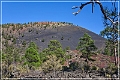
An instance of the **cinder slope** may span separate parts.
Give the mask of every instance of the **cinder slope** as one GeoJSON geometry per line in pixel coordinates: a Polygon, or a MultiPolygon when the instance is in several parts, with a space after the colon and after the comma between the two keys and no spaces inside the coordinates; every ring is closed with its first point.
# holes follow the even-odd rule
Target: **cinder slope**
{"type": "Polygon", "coordinates": [[[43,50],[45,48],[47,48],[47,44],[48,46],[50,40],[57,40],[61,43],[63,48],[65,48],[69,46],[71,50],[75,50],[78,44],[79,40],[79,38],[83,36],[84,33],[88,33],[92,38],[95,42],[95,44],[98,48],[99,49],[103,49],[105,45],[105,39],[98,35],[88,30],[81,27],[76,26],[72,25],[68,26],[70,25],[66,26],[62,26],[54,28],[41,29],[33,28],[31,32],[30,32],[27,30],[21,33],[25,34],[24,35],[24,37],[19,36],[19,39],[17,41],[18,45],[21,41],[25,41],[24,40],[28,42],[33,41],[43,50]]]}

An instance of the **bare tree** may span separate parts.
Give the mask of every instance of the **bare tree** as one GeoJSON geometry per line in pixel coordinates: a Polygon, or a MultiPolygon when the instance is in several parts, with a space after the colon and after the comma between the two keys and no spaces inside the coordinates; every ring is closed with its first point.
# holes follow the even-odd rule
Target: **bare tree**
{"type": "MultiPolygon", "coordinates": [[[[117,60],[117,55],[118,41],[119,36],[117,35],[119,35],[118,32],[118,25],[113,25],[109,20],[105,20],[104,18],[103,23],[105,27],[105,29],[104,30],[100,32],[101,36],[108,38],[107,39],[106,43],[107,43],[105,47],[105,51],[108,51],[109,51],[112,56],[113,54],[114,52],[115,60],[115,64],[116,66],[118,61],[117,60]]],[[[117,11],[115,9],[111,9],[109,10],[106,6],[105,11],[106,15],[110,17],[108,18],[110,18],[114,21],[118,21],[117,11]]],[[[105,53],[107,52],[103,52],[105,53]]]]}
{"type": "MultiPolygon", "coordinates": [[[[105,20],[109,20],[111,22],[111,26],[113,26],[113,28],[113,29],[118,31],[119,34],[119,29],[114,27],[115,26],[117,25],[118,28],[119,24],[119,20],[117,20],[119,19],[115,20],[110,17],[108,16],[110,15],[107,15],[102,4],[100,0],[90,0],[90,1],[80,5],[81,6],[73,6],[72,9],[80,8],[79,9],[78,11],[73,13],[75,16],[79,13],[80,13],[81,10],[86,6],[90,4],[92,4],[92,14],[93,12],[94,4],[98,4],[103,15],[105,20]]],[[[116,46],[114,49],[115,63],[117,66],[117,53],[116,46]]],[[[114,8],[116,12],[116,8],[115,3],[117,0],[111,0],[112,5],[114,8]]],[[[116,44],[112,46],[114,46],[120,45],[118,43],[114,43],[116,44]]],[[[118,11],[119,15],[116,16],[119,17],[120,17],[120,11],[119,13],[118,11]]],[[[117,41],[119,37],[118,35],[117,39],[117,41]]]]}
{"type": "MultiPolygon", "coordinates": [[[[104,18],[110,20],[113,25],[118,24],[118,21],[114,21],[110,18],[108,17],[110,16],[107,16],[104,10],[104,8],[102,4],[99,0],[90,0],[90,1],[83,4],[80,5],[82,6],[73,6],[72,9],[80,8],[79,9],[78,11],[73,13],[75,15],[77,15],[86,5],[91,4],[92,4],[92,14],[93,12],[93,8],[95,3],[99,5],[101,11],[104,16],[104,18]]],[[[112,2],[112,3],[114,6],[115,8],[115,3],[112,2]]],[[[116,0],[115,1],[116,3],[116,0]]],[[[118,14],[118,16],[119,16],[119,15],[118,14]]]]}

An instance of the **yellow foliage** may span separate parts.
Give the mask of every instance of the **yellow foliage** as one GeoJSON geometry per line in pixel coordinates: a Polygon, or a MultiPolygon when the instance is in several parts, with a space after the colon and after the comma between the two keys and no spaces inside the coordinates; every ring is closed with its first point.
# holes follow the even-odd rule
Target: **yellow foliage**
{"type": "Polygon", "coordinates": [[[61,70],[62,69],[62,65],[60,64],[60,60],[58,60],[58,58],[54,55],[50,55],[46,57],[49,59],[42,64],[42,68],[45,72],[57,70],[61,70]]]}

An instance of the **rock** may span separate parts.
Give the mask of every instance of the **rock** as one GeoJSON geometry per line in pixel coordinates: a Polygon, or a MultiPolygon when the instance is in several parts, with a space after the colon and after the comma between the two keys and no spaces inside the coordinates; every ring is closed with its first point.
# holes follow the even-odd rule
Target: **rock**
{"type": "Polygon", "coordinates": [[[112,78],[117,78],[117,76],[118,75],[114,74],[113,73],[112,78]]]}
{"type": "Polygon", "coordinates": [[[86,78],[90,78],[89,74],[86,74],[86,78]]]}

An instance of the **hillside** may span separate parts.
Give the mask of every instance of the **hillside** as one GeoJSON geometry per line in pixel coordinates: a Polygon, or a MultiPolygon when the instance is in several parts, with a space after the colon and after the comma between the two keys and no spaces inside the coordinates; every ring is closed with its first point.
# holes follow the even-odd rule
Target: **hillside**
{"type": "MultiPolygon", "coordinates": [[[[79,38],[83,36],[84,33],[88,33],[92,38],[95,42],[95,44],[98,48],[99,49],[103,49],[105,44],[103,43],[105,43],[105,39],[98,35],[94,33],[93,32],[83,28],[79,26],[76,26],[71,23],[61,22],[33,22],[35,23],[30,22],[32,23],[18,24],[5,24],[3,27],[3,31],[4,35],[8,35],[12,36],[16,38],[16,42],[17,46],[20,46],[21,45],[23,41],[27,43],[29,43],[31,41],[35,42],[39,47],[39,48],[43,50],[45,48],[47,48],[47,46],[50,40],[57,40],[61,43],[63,48],[65,48],[69,46],[71,50],[75,50],[77,45],[79,41],[79,38]]],[[[2,37],[5,38],[4,36],[2,37]]]]}
{"type": "Polygon", "coordinates": [[[56,78],[107,78],[111,77],[115,79],[118,75],[118,71],[117,65],[116,67],[114,63],[115,59],[114,56],[110,56],[102,54],[101,53],[105,46],[105,39],[98,35],[94,33],[93,32],[79,26],[76,26],[71,23],[65,22],[31,22],[27,23],[20,24],[20,23],[15,24],[11,23],[3,24],[2,27],[2,76],[5,78],[56,78]],[[84,33],[88,33],[92,38],[94,40],[95,44],[100,51],[94,52],[97,54],[91,54],[89,58],[90,60],[87,62],[85,57],[83,57],[83,53],[79,50],[75,50],[78,44],[79,40],[79,38],[83,37],[84,33]],[[64,49],[67,48],[70,47],[70,49],[64,49]]]}

